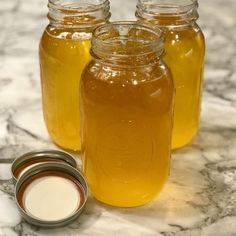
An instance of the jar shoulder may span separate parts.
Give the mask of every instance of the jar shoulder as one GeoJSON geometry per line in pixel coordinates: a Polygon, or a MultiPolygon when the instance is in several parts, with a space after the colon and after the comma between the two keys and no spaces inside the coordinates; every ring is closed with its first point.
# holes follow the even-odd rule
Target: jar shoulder
{"type": "Polygon", "coordinates": [[[102,81],[106,82],[121,83],[130,83],[135,80],[138,83],[145,83],[150,82],[156,80],[173,80],[169,69],[163,61],[159,61],[159,63],[144,66],[130,67],[110,65],[106,65],[98,62],[92,59],[91,61],[87,66],[84,71],[83,77],[86,79],[88,78],[102,81]]]}
{"type": "Polygon", "coordinates": [[[147,66],[144,68],[123,69],[119,68],[109,68],[106,66],[98,65],[93,60],[85,69],[82,77],[81,86],[81,96],[83,101],[88,105],[95,106],[94,104],[98,105],[102,107],[106,104],[110,104],[114,107],[124,107],[134,108],[142,111],[148,108],[155,114],[171,112],[174,93],[174,84],[169,70],[164,63],[160,66],[147,66]]]}
{"type": "Polygon", "coordinates": [[[204,33],[200,26],[195,22],[193,25],[193,28],[196,33],[197,36],[200,40],[203,46],[205,47],[205,38],[204,33]]]}
{"type": "Polygon", "coordinates": [[[172,41],[183,42],[187,40],[191,40],[192,42],[196,41],[200,41],[201,43],[205,43],[205,40],[203,32],[197,23],[193,23],[193,24],[187,26],[170,28],[163,30],[166,43],[167,42],[172,41]]]}
{"type": "Polygon", "coordinates": [[[164,34],[165,38],[165,48],[167,53],[170,57],[174,57],[175,55],[179,55],[181,56],[186,55],[190,56],[191,55],[196,58],[204,58],[205,52],[205,40],[204,35],[202,31],[199,26],[195,23],[195,24],[185,27],[181,28],[175,28],[166,30],[164,34]]]}
{"type": "Polygon", "coordinates": [[[148,100],[153,101],[159,100],[157,102],[168,98],[171,102],[174,92],[174,83],[170,71],[164,63],[162,63],[157,66],[147,66],[143,68],[132,68],[127,69],[104,66],[92,60],[86,67],[82,76],[82,81],[81,86],[82,96],[86,96],[88,100],[95,101],[103,103],[104,101],[111,100],[118,103],[123,102],[122,104],[132,103],[132,101],[140,101],[138,98],[148,101],[148,100]]]}
{"type": "Polygon", "coordinates": [[[91,47],[91,41],[90,39],[82,38],[74,37],[76,38],[67,38],[66,36],[66,32],[64,32],[65,36],[61,35],[57,32],[58,34],[54,35],[49,32],[47,27],[44,31],[41,38],[39,45],[39,53],[43,55],[45,54],[46,57],[55,57],[59,59],[60,61],[65,60],[74,61],[75,56],[77,60],[81,60],[82,58],[87,61],[90,56],[89,51],[91,47]]]}
{"type": "Polygon", "coordinates": [[[74,28],[66,28],[60,27],[62,28],[55,27],[49,24],[44,30],[42,34],[41,41],[42,43],[42,40],[50,39],[59,40],[67,40],[72,42],[73,41],[90,41],[92,37],[92,33],[85,30],[78,29],[74,28]]]}

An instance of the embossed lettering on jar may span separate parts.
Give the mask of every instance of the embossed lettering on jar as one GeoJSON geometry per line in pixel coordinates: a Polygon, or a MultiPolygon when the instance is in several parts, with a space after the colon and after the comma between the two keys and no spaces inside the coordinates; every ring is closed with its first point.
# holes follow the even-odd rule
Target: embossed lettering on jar
{"type": "Polygon", "coordinates": [[[92,41],[92,51],[93,59],[85,69],[82,79],[81,88],[82,153],[83,159],[83,169],[93,195],[98,200],[111,205],[123,207],[129,207],[142,205],[150,201],[159,193],[167,179],[169,172],[172,123],[173,100],[174,88],[171,74],[162,60],[163,44],[161,34],[141,25],[131,22],[109,24],[102,26],[95,31],[92,41]]]}
{"type": "Polygon", "coordinates": [[[108,0],[54,0],[49,0],[49,12],[48,16],[50,23],[45,30],[41,39],[39,51],[40,57],[41,78],[44,116],[48,131],[53,141],[58,145],[66,149],[81,150],[80,131],[79,104],[79,89],[81,73],[85,66],[90,60],[90,42],[93,29],[109,20],[110,14],[108,0]]]}
{"type": "Polygon", "coordinates": [[[196,22],[198,18],[197,8],[198,4],[197,0],[139,0],[137,7],[136,15],[139,21],[149,23],[162,29],[164,33],[165,41],[166,54],[164,58],[172,72],[176,88],[176,93],[173,131],[172,148],[179,148],[189,143],[196,134],[199,126],[201,99],[204,62],[205,48],[205,42],[203,34],[196,22]]]}

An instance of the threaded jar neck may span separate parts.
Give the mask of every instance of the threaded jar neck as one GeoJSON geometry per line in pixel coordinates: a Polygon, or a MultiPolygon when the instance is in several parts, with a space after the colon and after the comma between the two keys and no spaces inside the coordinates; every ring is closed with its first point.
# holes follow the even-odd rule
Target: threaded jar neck
{"type": "Polygon", "coordinates": [[[49,0],[48,6],[49,10],[48,17],[50,24],[56,27],[69,28],[79,28],[83,29],[94,28],[108,21],[111,15],[110,10],[110,4],[109,0],[49,0]]]}
{"type": "Polygon", "coordinates": [[[94,31],[92,39],[92,44],[91,53],[94,58],[104,63],[127,66],[137,66],[144,65],[152,63],[156,63],[162,56],[164,50],[162,33],[160,29],[153,30],[145,25],[129,21],[131,22],[115,22],[103,25],[99,27],[94,31]]]}
{"type": "Polygon", "coordinates": [[[197,13],[198,5],[198,0],[138,0],[137,8],[136,12],[136,16],[139,20],[150,21],[161,27],[170,26],[178,26],[183,25],[190,24],[198,19],[198,11],[197,13]]]}

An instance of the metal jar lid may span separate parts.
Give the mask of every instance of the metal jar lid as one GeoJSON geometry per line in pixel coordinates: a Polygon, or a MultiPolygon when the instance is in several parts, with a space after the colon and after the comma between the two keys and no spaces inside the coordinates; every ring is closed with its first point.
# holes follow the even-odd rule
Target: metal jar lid
{"type": "Polygon", "coordinates": [[[77,165],[75,160],[70,154],[63,151],[55,150],[38,150],[40,151],[29,152],[17,158],[13,163],[11,169],[12,176],[14,183],[16,183],[18,179],[24,172],[30,168],[39,164],[46,163],[56,162],[59,163],[65,163],[71,166],[76,168],[77,165]]]}
{"type": "MultiPolygon", "coordinates": [[[[86,203],[88,195],[88,188],[85,180],[81,173],[76,169],[69,165],[60,162],[56,163],[47,163],[39,164],[27,170],[21,175],[16,184],[15,197],[18,207],[24,219],[28,222],[37,226],[46,227],[50,228],[63,226],[73,221],[79,216],[83,209],[86,203]],[[50,205],[47,205],[47,192],[42,184],[42,180],[50,179],[51,178],[55,178],[70,182],[71,185],[74,185],[74,192],[78,191],[78,204],[71,213],[64,218],[61,218],[57,220],[49,220],[38,216],[32,213],[29,206],[30,204],[27,205],[27,197],[32,200],[33,204],[39,209],[48,211],[48,206],[50,209],[50,205]],[[32,196],[33,188],[30,186],[36,186],[38,182],[38,189],[37,195],[34,191],[34,198],[30,198],[29,196],[32,196]],[[43,187],[42,188],[42,193],[38,190],[41,190],[39,186],[43,187]],[[37,196],[41,194],[43,196],[37,196]]],[[[67,201],[67,206],[64,202],[63,197],[61,197],[62,202],[59,208],[67,209],[65,208],[70,205],[70,199],[68,205],[68,198],[67,201]]],[[[58,197],[58,193],[51,191],[51,194],[56,194],[49,200],[52,202],[55,196],[56,201],[58,197]]],[[[56,187],[60,190],[60,184],[56,187]]],[[[50,187],[47,188],[50,190],[50,187]]]]}

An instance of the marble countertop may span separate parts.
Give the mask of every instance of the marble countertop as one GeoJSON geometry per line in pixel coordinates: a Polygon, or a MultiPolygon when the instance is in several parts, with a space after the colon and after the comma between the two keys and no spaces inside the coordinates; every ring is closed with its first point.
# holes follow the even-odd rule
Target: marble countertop
{"type": "MultiPolygon", "coordinates": [[[[38,42],[43,29],[47,25],[46,12],[47,0],[1,0],[0,9],[0,236],[13,236],[17,235],[28,236],[50,235],[111,236],[156,236],[160,235],[169,236],[175,235],[180,236],[236,236],[236,89],[236,19],[235,14],[236,4],[235,0],[220,0],[208,1],[200,0],[200,19],[199,23],[203,29],[207,40],[207,52],[201,128],[199,133],[192,145],[173,153],[171,175],[168,183],[159,197],[152,203],[144,207],[132,209],[118,209],[102,205],[90,198],[84,212],[79,219],[67,227],[51,230],[39,228],[30,225],[21,219],[14,201],[14,188],[10,180],[10,170],[11,162],[19,155],[30,150],[45,148],[55,148],[49,139],[42,119],[40,85],[38,59],[38,42]]],[[[135,0],[112,0],[113,19],[134,19],[135,0]]]]}

